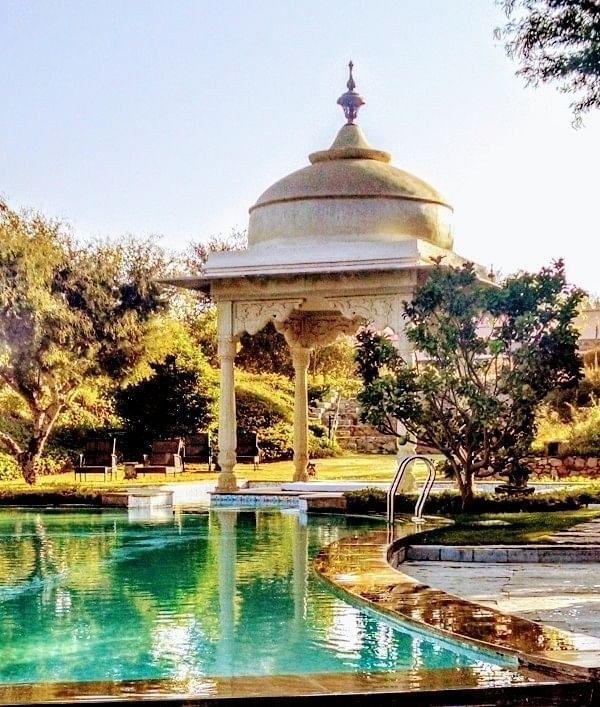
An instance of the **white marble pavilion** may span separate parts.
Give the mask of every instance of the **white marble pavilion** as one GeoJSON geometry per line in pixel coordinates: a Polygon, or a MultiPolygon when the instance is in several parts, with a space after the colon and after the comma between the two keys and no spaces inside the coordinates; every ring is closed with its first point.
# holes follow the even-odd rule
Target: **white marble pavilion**
{"type": "Polygon", "coordinates": [[[411,348],[403,334],[402,303],[408,299],[434,258],[443,257],[446,264],[459,264],[465,261],[453,252],[452,207],[430,184],[392,165],[389,153],[371,147],[355,120],[363,99],[356,93],[351,64],[347,91],[338,99],[347,120],[328,149],[309,155],[309,165],[292,173],[270,186],[250,209],[247,250],[210,253],[203,276],[177,279],[173,284],[209,292],[218,309],[218,353],[220,362],[219,463],[221,470],[217,491],[236,490],[236,431],[234,367],[237,340],[245,331],[253,335],[271,321],[289,344],[295,373],[294,446],[294,481],[307,481],[308,449],[307,372],[311,348],[334,341],[341,334],[354,334],[361,325],[370,324],[379,331],[390,327],[397,336],[397,346],[406,360],[412,360],[411,348]]]}

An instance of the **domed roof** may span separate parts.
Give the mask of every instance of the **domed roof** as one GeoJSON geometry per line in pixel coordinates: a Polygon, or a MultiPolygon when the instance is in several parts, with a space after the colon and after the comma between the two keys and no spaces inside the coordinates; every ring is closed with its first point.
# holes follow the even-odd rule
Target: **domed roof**
{"type": "Polygon", "coordinates": [[[330,149],[309,154],[310,165],[288,175],[268,188],[251,208],[248,235],[249,246],[276,241],[394,241],[418,238],[450,250],[454,244],[450,223],[452,207],[433,187],[417,177],[390,164],[391,156],[387,152],[371,148],[360,127],[352,123],[363,100],[353,91],[354,85],[351,77],[348,92],[337,101],[343,105],[349,122],[342,127],[330,149]],[[354,103],[348,111],[343,100],[350,100],[354,103]]]}

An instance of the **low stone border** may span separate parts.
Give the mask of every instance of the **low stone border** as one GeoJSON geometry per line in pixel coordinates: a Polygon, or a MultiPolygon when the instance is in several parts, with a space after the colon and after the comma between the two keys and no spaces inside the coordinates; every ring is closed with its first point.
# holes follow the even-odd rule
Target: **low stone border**
{"type": "Polygon", "coordinates": [[[423,561],[469,562],[492,563],[575,563],[600,562],[600,545],[562,545],[497,546],[452,546],[430,545],[416,545],[406,546],[404,560],[423,561]]]}

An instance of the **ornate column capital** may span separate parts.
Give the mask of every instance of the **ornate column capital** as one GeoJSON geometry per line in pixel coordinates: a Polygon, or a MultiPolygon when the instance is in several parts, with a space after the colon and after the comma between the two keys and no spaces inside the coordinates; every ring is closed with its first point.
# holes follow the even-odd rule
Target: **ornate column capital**
{"type": "Polygon", "coordinates": [[[306,370],[308,367],[310,360],[311,349],[298,346],[291,346],[290,349],[292,357],[292,363],[295,370],[301,369],[306,370]]]}
{"type": "Polygon", "coordinates": [[[349,320],[342,317],[336,312],[312,312],[308,311],[295,314],[283,322],[275,322],[276,330],[284,335],[290,349],[299,348],[312,349],[316,346],[322,346],[333,342],[341,334],[354,334],[361,323],[360,319],[349,320]]]}
{"type": "Polygon", "coordinates": [[[221,360],[228,359],[234,360],[236,353],[236,338],[228,336],[219,336],[217,339],[217,351],[218,355],[221,360]]]}

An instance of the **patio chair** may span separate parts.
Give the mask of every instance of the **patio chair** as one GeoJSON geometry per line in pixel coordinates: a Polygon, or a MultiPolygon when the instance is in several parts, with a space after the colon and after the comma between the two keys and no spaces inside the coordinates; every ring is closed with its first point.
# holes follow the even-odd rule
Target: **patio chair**
{"type": "Polygon", "coordinates": [[[151,473],[162,473],[166,476],[172,472],[173,476],[183,471],[182,452],[183,454],[183,441],[179,438],[170,438],[152,442],[150,454],[144,456],[144,464],[135,467],[136,475],[151,473]]]}
{"type": "Polygon", "coordinates": [[[79,463],[74,470],[76,480],[78,476],[80,481],[87,477],[87,474],[102,474],[105,482],[110,476],[110,480],[116,477],[117,469],[116,438],[89,438],[85,444],[85,451],[79,456],[79,463]]]}
{"type": "Polygon", "coordinates": [[[184,470],[186,463],[190,463],[201,464],[206,463],[208,472],[212,471],[212,458],[213,454],[210,433],[196,433],[188,435],[185,440],[183,459],[184,470]]]}
{"type": "Polygon", "coordinates": [[[253,464],[254,471],[258,470],[260,462],[260,448],[258,444],[258,435],[256,432],[248,433],[242,433],[237,433],[237,440],[236,457],[238,462],[242,462],[246,460],[253,464]]]}

